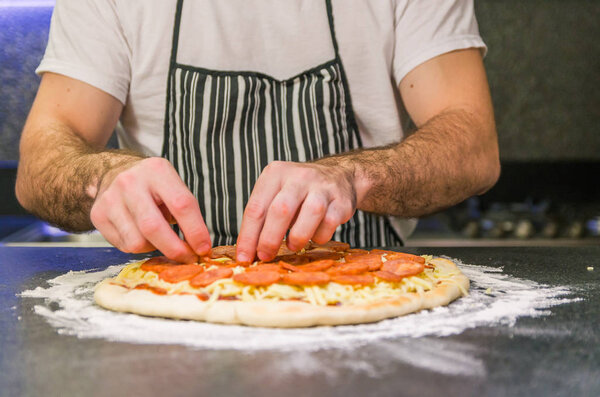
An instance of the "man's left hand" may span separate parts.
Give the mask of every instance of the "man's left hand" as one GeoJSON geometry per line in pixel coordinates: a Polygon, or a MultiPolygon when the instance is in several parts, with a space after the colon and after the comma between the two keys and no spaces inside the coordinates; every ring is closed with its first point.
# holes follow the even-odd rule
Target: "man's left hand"
{"type": "Polygon", "coordinates": [[[269,164],[260,175],[255,185],[244,212],[241,228],[237,243],[237,261],[252,261],[257,255],[260,260],[270,260],[274,258],[288,230],[287,246],[293,250],[301,250],[310,239],[320,244],[329,241],[338,226],[348,221],[353,215],[356,209],[357,195],[354,183],[354,176],[352,170],[344,168],[314,163],[301,163],[276,161],[269,164]]]}

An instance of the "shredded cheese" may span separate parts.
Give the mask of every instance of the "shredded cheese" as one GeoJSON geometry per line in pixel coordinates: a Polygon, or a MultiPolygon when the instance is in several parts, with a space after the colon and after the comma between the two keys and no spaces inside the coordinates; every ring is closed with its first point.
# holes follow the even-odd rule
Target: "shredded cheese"
{"type": "MultiPolygon", "coordinates": [[[[231,278],[220,279],[203,288],[194,288],[186,281],[175,283],[169,283],[160,279],[157,273],[140,270],[143,261],[127,265],[116,277],[115,281],[129,288],[134,288],[138,285],[145,284],[166,290],[168,294],[198,294],[209,296],[208,302],[213,303],[221,297],[236,297],[240,300],[246,302],[262,300],[298,300],[321,306],[341,304],[346,305],[367,303],[395,297],[400,293],[409,293],[413,292],[421,294],[431,290],[441,281],[453,282],[450,278],[455,274],[436,267],[432,269],[428,267],[419,275],[404,278],[399,282],[390,282],[378,279],[371,285],[344,285],[332,282],[322,286],[295,286],[276,283],[265,287],[246,285],[236,282],[231,278]]],[[[232,269],[235,275],[244,272],[245,268],[240,265],[232,269]]],[[[455,283],[464,295],[469,294],[460,284],[455,283]]],[[[432,256],[424,256],[427,265],[432,260],[432,256]]],[[[217,267],[217,265],[206,266],[206,271],[217,267]]]]}

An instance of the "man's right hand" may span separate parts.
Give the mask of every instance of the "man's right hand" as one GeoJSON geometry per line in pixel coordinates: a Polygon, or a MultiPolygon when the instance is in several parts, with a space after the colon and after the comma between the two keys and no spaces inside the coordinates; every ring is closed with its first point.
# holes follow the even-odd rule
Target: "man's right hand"
{"type": "Polygon", "coordinates": [[[157,249],[169,258],[182,262],[195,262],[198,255],[207,254],[211,249],[210,237],[199,208],[197,201],[169,162],[163,158],[151,157],[108,171],[102,179],[90,215],[93,224],[109,242],[122,251],[133,253],[147,252],[157,249]],[[172,229],[169,223],[177,223],[185,238],[183,242],[172,229]]]}
{"type": "Polygon", "coordinates": [[[39,217],[68,231],[83,232],[97,227],[107,240],[123,251],[137,253],[159,249],[169,258],[184,262],[193,261],[210,250],[210,238],[196,200],[167,160],[160,158],[144,158],[141,154],[120,150],[106,150],[105,146],[113,132],[124,105],[110,94],[78,80],[52,73],[45,73],[21,137],[20,157],[16,188],[17,198],[24,207],[39,217]],[[177,222],[187,241],[182,241],[170,227],[169,222],[177,222]]]}

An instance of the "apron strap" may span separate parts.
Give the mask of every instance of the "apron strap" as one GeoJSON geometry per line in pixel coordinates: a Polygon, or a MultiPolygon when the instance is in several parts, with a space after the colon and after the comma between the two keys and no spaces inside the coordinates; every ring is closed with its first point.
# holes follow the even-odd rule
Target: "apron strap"
{"type": "Polygon", "coordinates": [[[330,30],[330,34],[333,46],[334,47],[335,57],[336,60],[340,61],[339,50],[339,49],[335,33],[333,17],[333,13],[332,9],[331,0],[326,0],[326,6],[329,25],[330,30]]]}
{"type": "Polygon", "coordinates": [[[183,0],[178,0],[177,2],[173,32],[172,47],[170,59],[170,63],[171,67],[176,63],[178,48],[180,28],[182,10],[183,4],[183,0]]]}
{"type": "MultiPolygon", "coordinates": [[[[172,44],[172,48],[170,58],[170,63],[175,65],[177,56],[180,30],[181,18],[183,4],[183,0],[178,0],[177,2],[176,9],[173,32],[172,44]]],[[[335,59],[340,62],[339,49],[335,33],[331,0],[326,0],[326,9],[328,18],[328,22],[330,30],[330,35],[331,39],[334,49],[335,59]]]]}
{"type": "Polygon", "coordinates": [[[343,64],[343,63],[339,54],[339,49],[336,37],[331,0],[326,0],[326,6],[331,38],[335,54],[335,59],[339,65],[341,78],[345,88],[344,93],[344,98],[346,106],[345,111],[350,128],[358,142],[359,147],[363,147],[362,140],[358,129],[358,125],[355,118],[350,91],[349,84],[343,64]]]}

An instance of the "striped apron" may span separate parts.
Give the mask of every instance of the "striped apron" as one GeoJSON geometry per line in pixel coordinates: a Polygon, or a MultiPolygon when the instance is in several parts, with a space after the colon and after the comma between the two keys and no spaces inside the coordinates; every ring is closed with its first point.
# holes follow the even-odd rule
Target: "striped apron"
{"type": "MultiPolygon", "coordinates": [[[[353,113],[347,81],[340,58],[335,34],[330,0],[326,1],[331,38],[335,52],[335,58],[286,80],[278,80],[265,74],[244,71],[226,72],[177,63],[178,42],[183,0],[178,0],[176,14],[168,80],[163,150],[162,155],[171,162],[183,180],[197,198],[214,245],[234,244],[240,229],[243,211],[255,183],[263,168],[273,160],[303,162],[361,147],[361,143],[353,113]]],[[[345,224],[338,227],[333,238],[357,246],[369,247],[402,245],[401,241],[386,217],[370,214],[357,210],[353,217],[345,224]]]]}

